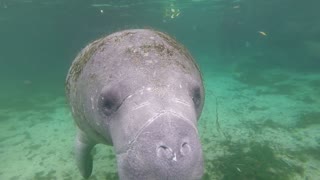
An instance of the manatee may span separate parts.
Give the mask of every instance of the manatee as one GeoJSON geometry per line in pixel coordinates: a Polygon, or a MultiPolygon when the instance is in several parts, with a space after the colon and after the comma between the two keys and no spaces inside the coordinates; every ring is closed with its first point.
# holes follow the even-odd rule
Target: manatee
{"type": "Polygon", "coordinates": [[[201,179],[203,172],[203,157],[197,125],[204,103],[204,90],[201,73],[197,64],[188,51],[181,44],[165,33],[149,29],[130,29],[117,32],[99,39],[87,45],[77,56],[70,67],[66,81],[66,94],[77,129],[77,134],[75,140],[75,155],[77,167],[84,178],[90,177],[93,166],[91,151],[95,145],[100,143],[113,146],[117,161],[118,176],[122,180],[194,180],[201,179]]]}

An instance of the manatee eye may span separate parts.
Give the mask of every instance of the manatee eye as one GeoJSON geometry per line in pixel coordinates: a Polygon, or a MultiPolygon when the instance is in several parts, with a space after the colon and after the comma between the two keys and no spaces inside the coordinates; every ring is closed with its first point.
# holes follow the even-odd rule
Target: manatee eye
{"type": "Polygon", "coordinates": [[[102,91],[99,100],[99,108],[103,111],[101,112],[107,116],[111,115],[114,112],[120,107],[121,103],[121,95],[119,91],[117,91],[113,88],[109,88],[102,91]]]}
{"type": "Polygon", "coordinates": [[[201,96],[200,89],[201,88],[197,87],[193,89],[192,99],[196,108],[198,109],[200,107],[201,101],[201,96]]]}

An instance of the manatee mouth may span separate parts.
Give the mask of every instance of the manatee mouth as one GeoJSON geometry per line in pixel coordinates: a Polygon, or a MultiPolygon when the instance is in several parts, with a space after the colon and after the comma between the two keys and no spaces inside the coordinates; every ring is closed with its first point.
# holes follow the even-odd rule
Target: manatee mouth
{"type": "Polygon", "coordinates": [[[122,152],[117,153],[117,157],[119,174],[124,180],[135,179],[153,179],[158,180],[162,179],[179,180],[191,180],[200,179],[203,170],[201,145],[199,140],[198,131],[196,127],[192,121],[177,113],[171,110],[162,110],[147,120],[134,135],[126,147],[122,152]]]}
{"type": "Polygon", "coordinates": [[[193,125],[192,121],[180,115],[175,112],[168,110],[162,110],[164,111],[160,111],[159,113],[152,117],[145,123],[144,124],[138,132],[133,139],[134,140],[131,140],[128,147],[129,150],[141,134],[145,129],[146,128],[161,116],[165,114],[170,114],[175,116],[182,120],[183,120],[188,123],[188,124],[192,126],[198,136],[198,131],[194,124],[193,125]]]}
{"type": "Polygon", "coordinates": [[[155,121],[160,117],[166,114],[169,114],[174,116],[182,120],[188,124],[193,128],[196,133],[196,135],[198,135],[198,131],[196,127],[192,121],[185,117],[171,110],[163,110],[161,111],[152,117],[147,120],[142,126],[136,134],[128,144],[127,148],[119,151],[115,154],[119,155],[125,153],[132,148],[133,145],[139,137],[144,130],[155,121]]]}

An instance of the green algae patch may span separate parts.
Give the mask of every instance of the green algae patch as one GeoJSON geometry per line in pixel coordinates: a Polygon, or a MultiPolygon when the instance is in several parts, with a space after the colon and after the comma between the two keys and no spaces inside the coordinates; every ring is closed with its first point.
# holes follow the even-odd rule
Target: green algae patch
{"type": "Polygon", "coordinates": [[[293,151],[294,150],[289,151],[289,155],[294,158],[302,162],[306,162],[311,159],[314,159],[320,161],[320,146],[317,146],[313,147],[301,147],[301,149],[293,151]]]}
{"type": "Polygon", "coordinates": [[[233,179],[242,180],[288,180],[297,174],[302,176],[304,171],[302,167],[291,164],[285,163],[287,162],[277,156],[273,149],[266,143],[261,144],[256,142],[248,144],[234,143],[229,143],[224,154],[216,159],[210,160],[206,162],[206,173],[203,179],[210,179],[208,172],[216,171],[218,179],[227,180],[235,180],[233,179]]]}
{"type": "Polygon", "coordinates": [[[264,129],[268,128],[277,130],[279,129],[289,131],[290,129],[289,127],[275,121],[271,119],[266,119],[264,120],[262,119],[258,121],[244,121],[243,124],[246,128],[256,133],[262,133],[264,129]]]}
{"type": "Polygon", "coordinates": [[[306,128],[313,125],[319,125],[320,123],[320,112],[314,111],[316,112],[308,112],[304,113],[299,116],[297,122],[296,120],[296,124],[295,124],[297,128],[306,128]]]}

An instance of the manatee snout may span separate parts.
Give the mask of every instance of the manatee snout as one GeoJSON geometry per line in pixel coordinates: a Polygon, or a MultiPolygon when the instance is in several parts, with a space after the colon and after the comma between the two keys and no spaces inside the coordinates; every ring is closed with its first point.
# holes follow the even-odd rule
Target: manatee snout
{"type": "Polygon", "coordinates": [[[164,114],[155,119],[147,126],[146,126],[136,138],[126,153],[118,155],[118,168],[120,173],[120,179],[128,180],[131,179],[153,179],[192,180],[201,179],[203,168],[203,163],[201,147],[198,135],[197,130],[189,121],[175,115],[168,113],[164,113],[164,114]]]}

